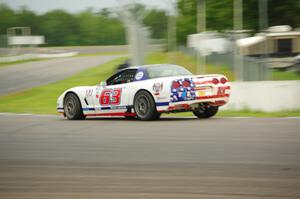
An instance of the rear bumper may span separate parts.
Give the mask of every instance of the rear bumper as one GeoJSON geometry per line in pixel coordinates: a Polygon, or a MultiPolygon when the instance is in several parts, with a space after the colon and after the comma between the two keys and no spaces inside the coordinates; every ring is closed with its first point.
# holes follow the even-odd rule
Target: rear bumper
{"type": "Polygon", "coordinates": [[[220,95],[216,95],[208,96],[198,97],[194,100],[186,101],[175,102],[165,103],[160,103],[162,104],[166,104],[163,106],[157,106],[157,111],[160,112],[170,112],[179,110],[184,111],[190,111],[199,107],[199,105],[204,104],[202,105],[218,106],[222,106],[226,104],[229,100],[229,94],[224,94],[220,95]]]}
{"type": "Polygon", "coordinates": [[[199,78],[189,79],[188,80],[184,79],[180,79],[173,82],[171,87],[170,94],[170,103],[166,106],[157,106],[157,110],[160,112],[171,112],[176,110],[189,111],[197,108],[200,106],[210,105],[211,106],[221,106],[225,104],[229,101],[231,87],[229,82],[221,83],[213,83],[212,81],[204,80],[200,76],[199,78]],[[190,85],[184,85],[184,82],[190,82],[190,85]]]}

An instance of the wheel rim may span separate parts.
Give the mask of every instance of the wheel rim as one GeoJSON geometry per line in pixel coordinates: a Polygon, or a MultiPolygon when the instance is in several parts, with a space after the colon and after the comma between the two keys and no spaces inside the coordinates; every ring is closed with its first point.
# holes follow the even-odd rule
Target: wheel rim
{"type": "Polygon", "coordinates": [[[66,103],[66,111],[68,115],[73,116],[75,112],[75,106],[76,108],[75,101],[71,98],[69,98],[66,103]]]}
{"type": "Polygon", "coordinates": [[[135,108],[136,111],[139,116],[143,116],[147,115],[147,114],[149,110],[149,102],[147,98],[148,97],[142,96],[141,96],[137,98],[137,100],[135,108]]]}
{"type": "Polygon", "coordinates": [[[201,114],[205,113],[206,107],[202,106],[198,108],[197,111],[197,112],[201,114]]]}

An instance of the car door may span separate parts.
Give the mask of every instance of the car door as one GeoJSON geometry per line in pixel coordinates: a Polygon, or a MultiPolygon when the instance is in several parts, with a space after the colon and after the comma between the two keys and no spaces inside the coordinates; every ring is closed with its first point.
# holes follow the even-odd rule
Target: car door
{"type": "Polygon", "coordinates": [[[128,100],[128,96],[130,93],[130,84],[134,79],[137,69],[126,69],[112,76],[107,80],[105,85],[100,85],[96,87],[96,90],[94,100],[95,112],[98,114],[123,113],[127,111],[128,100]]]}

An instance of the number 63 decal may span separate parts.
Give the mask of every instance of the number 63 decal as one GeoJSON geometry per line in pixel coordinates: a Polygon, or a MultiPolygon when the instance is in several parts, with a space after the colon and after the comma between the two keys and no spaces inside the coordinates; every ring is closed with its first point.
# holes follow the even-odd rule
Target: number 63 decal
{"type": "Polygon", "coordinates": [[[99,98],[100,105],[119,105],[121,100],[121,95],[122,89],[112,89],[108,90],[103,90],[101,94],[100,99],[99,98]]]}

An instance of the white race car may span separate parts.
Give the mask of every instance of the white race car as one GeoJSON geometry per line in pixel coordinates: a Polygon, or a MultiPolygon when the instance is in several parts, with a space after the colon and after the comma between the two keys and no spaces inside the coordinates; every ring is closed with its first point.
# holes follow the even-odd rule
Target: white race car
{"type": "Polygon", "coordinates": [[[71,120],[83,119],[87,116],[124,116],[127,118],[136,118],[140,120],[154,120],[159,118],[162,113],[184,112],[191,111],[199,118],[207,118],[215,115],[218,111],[218,107],[228,103],[230,92],[230,85],[227,78],[223,75],[214,74],[206,75],[193,75],[187,70],[181,66],[164,64],[157,64],[155,65],[149,65],[130,67],[117,72],[105,81],[101,82],[100,85],[76,87],[69,89],[59,96],[57,103],[57,110],[71,120]]]}

